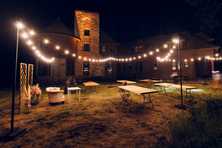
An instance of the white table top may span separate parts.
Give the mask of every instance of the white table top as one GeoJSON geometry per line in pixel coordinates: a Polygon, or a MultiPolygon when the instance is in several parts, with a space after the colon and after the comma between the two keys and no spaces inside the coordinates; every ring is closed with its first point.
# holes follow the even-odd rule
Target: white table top
{"type": "Polygon", "coordinates": [[[87,87],[91,87],[100,85],[100,84],[93,81],[87,81],[89,82],[84,82],[83,85],[87,87]]]}
{"type": "MultiPolygon", "coordinates": [[[[157,83],[153,85],[158,86],[167,87],[180,88],[181,86],[179,84],[167,83],[157,83]]],[[[196,89],[198,88],[194,86],[182,85],[183,90],[184,89],[196,89]]]]}
{"type": "Polygon", "coordinates": [[[160,80],[156,80],[148,79],[139,80],[142,82],[149,83],[147,82],[159,83],[162,81],[160,80]]]}
{"type": "Polygon", "coordinates": [[[119,88],[124,90],[127,91],[140,95],[143,94],[153,93],[157,93],[158,91],[158,90],[146,88],[138,86],[132,85],[129,85],[125,86],[118,86],[119,88]]]}
{"type": "Polygon", "coordinates": [[[123,80],[117,80],[118,83],[127,84],[135,84],[136,82],[135,81],[123,80]]]}
{"type": "MultiPolygon", "coordinates": [[[[182,85],[182,88],[185,89],[196,89],[198,88],[194,86],[182,85]]],[[[172,85],[172,87],[179,88],[181,88],[181,85],[177,84],[173,84],[175,85],[172,85]]]]}
{"type": "Polygon", "coordinates": [[[69,91],[76,90],[81,90],[81,88],[79,87],[68,87],[67,90],[71,90],[69,91]]]}
{"type": "Polygon", "coordinates": [[[157,83],[153,85],[157,86],[168,87],[169,87],[176,84],[171,83],[157,83]]]}

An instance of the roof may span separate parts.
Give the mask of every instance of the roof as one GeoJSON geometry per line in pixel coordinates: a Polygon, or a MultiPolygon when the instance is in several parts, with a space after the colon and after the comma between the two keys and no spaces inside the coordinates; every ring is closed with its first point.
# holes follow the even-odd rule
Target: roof
{"type": "Polygon", "coordinates": [[[73,31],[71,31],[71,29],[67,27],[64,23],[59,20],[61,19],[57,19],[57,20],[47,27],[45,30],[47,33],[53,33],[66,35],[71,36],[78,38],[79,38],[78,35],[75,34],[73,29],[73,31]]]}

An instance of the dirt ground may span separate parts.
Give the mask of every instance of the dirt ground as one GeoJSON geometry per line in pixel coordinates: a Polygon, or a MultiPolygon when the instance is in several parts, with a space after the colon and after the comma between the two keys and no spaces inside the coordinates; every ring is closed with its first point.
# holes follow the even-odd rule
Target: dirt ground
{"type": "MultiPolygon", "coordinates": [[[[178,94],[171,93],[167,95],[161,93],[152,95],[154,107],[153,109],[150,104],[143,104],[143,100],[140,96],[132,95],[131,99],[128,103],[122,102],[116,83],[111,85],[100,85],[95,92],[82,93],[81,99],[80,103],[74,94],[70,97],[66,96],[65,104],[61,105],[53,106],[48,105],[48,101],[46,93],[42,96],[40,104],[32,107],[31,113],[27,114],[16,114],[16,127],[24,128],[28,131],[12,141],[6,142],[0,142],[0,147],[4,148],[13,147],[32,148],[53,147],[82,147],[86,148],[99,147],[145,147],[147,148],[152,147],[157,143],[164,145],[170,141],[169,125],[177,116],[182,114],[187,115],[190,113],[186,110],[180,110],[174,107],[181,102],[178,98],[178,94]]],[[[1,92],[0,107],[1,118],[0,119],[0,132],[9,127],[9,111],[10,105],[9,98],[9,94],[5,92],[1,92]]]]}

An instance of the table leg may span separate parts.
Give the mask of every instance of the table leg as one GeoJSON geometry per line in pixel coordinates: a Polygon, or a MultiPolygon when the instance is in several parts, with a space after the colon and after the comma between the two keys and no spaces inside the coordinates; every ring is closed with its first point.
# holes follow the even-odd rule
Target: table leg
{"type": "Polygon", "coordinates": [[[150,104],[151,103],[153,109],[154,106],[151,98],[151,94],[149,93],[150,94],[146,94],[142,95],[144,99],[144,103],[148,102],[147,101],[148,99],[150,104]]]}
{"type": "Polygon", "coordinates": [[[78,98],[80,103],[80,99],[81,91],[80,89],[78,95],[79,95],[78,98]]]}
{"type": "Polygon", "coordinates": [[[124,102],[126,101],[127,103],[128,98],[129,100],[130,95],[127,91],[123,90],[119,89],[121,90],[119,90],[120,94],[121,97],[124,102]]]}
{"type": "Polygon", "coordinates": [[[163,91],[165,94],[166,95],[167,95],[166,88],[167,87],[162,87],[163,91]]]}

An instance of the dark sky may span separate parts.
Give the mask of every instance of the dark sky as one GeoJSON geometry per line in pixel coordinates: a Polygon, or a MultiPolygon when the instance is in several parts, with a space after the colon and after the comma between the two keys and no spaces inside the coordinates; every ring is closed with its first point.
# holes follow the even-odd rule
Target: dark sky
{"type": "Polygon", "coordinates": [[[52,1],[40,0],[36,1],[32,0],[29,1],[25,0],[5,0],[5,2],[3,1],[0,7],[2,12],[1,13],[1,17],[5,26],[10,26],[12,22],[16,17],[24,20],[31,24],[43,27],[60,17],[63,22],[70,27],[74,26],[73,25],[73,11],[77,8],[83,9],[94,10],[100,12],[101,16],[101,23],[102,29],[109,33],[114,38],[122,42],[126,42],[131,40],[138,39],[138,37],[149,36],[153,34],[178,31],[183,30],[189,28],[192,18],[192,10],[190,6],[184,2],[186,0],[74,0],[52,1]]]}
{"type": "Polygon", "coordinates": [[[13,27],[13,23],[18,17],[36,28],[41,29],[53,22],[59,17],[65,24],[71,28],[73,28],[73,13],[75,9],[83,9],[97,11],[100,13],[101,19],[101,29],[108,33],[114,39],[124,44],[124,43],[136,40],[145,37],[150,37],[157,34],[161,34],[182,31],[197,31],[198,23],[194,18],[194,8],[187,4],[185,0],[61,0],[57,1],[55,0],[51,1],[43,0],[0,0],[0,47],[1,59],[0,57],[1,69],[5,69],[1,75],[6,83],[11,76],[7,74],[14,68],[12,63],[15,46],[15,30],[13,27]],[[6,76],[4,79],[4,72],[6,76]]]}

